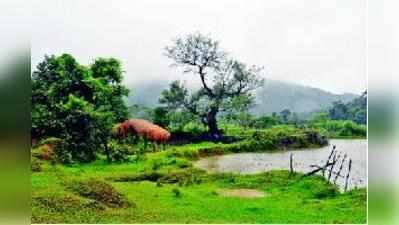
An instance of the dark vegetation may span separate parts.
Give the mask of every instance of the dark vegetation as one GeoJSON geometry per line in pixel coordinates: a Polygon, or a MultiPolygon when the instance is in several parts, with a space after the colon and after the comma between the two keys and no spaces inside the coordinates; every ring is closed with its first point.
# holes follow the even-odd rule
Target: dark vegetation
{"type": "MultiPolygon", "coordinates": [[[[303,176],[298,173],[291,174],[287,171],[275,171],[254,175],[222,174],[209,174],[193,167],[193,161],[206,156],[245,152],[277,151],[287,149],[327,146],[329,137],[365,137],[366,128],[355,121],[360,118],[361,110],[346,110],[354,115],[334,120],[328,113],[320,114],[310,121],[301,120],[296,113],[287,109],[271,115],[255,116],[248,112],[254,102],[253,91],[264,82],[259,78],[260,68],[247,66],[241,62],[232,59],[219,47],[220,43],[198,33],[177,40],[166,49],[166,55],[178,65],[198,77],[202,88],[191,93],[181,82],[175,81],[160,96],[160,106],[153,108],[144,108],[138,105],[127,107],[123,99],[129,92],[122,84],[123,75],[121,63],[115,59],[98,58],[90,65],[80,65],[71,55],[47,56],[32,74],[32,137],[31,160],[32,182],[32,223],[227,223],[282,223],[305,222],[338,223],[365,222],[366,207],[366,189],[360,189],[341,194],[335,185],[327,182],[322,177],[314,176],[298,179],[303,176]],[[267,197],[249,201],[238,198],[226,198],[217,194],[220,188],[254,188],[266,193],[267,197]],[[130,118],[147,119],[144,126],[135,127],[130,118]],[[144,127],[155,129],[139,130],[144,127]]],[[[347,108],[357,104],[348,103],[347,108]]]]}

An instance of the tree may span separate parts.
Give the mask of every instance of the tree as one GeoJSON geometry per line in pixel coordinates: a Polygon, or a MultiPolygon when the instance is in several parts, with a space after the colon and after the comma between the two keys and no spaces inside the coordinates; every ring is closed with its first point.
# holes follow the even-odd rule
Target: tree
{"type": "Polygon", "coordinates": [[[348,108],[346,104],[341,101],[335,101],[337,102],[333,102],[333,106],[329,109],[329,117],[333,120],[346,120],[348,117],[348,108]]]}
{"type": "Polygon", "coordinates": [[[128,90],[121,84],[122,78],[122,72],[120,62],[112,58],[108,59],[102,58],[96,59],[92,65],[88,66],[80,65],[70,54],[64,54],[58,57],[54,56],[45,56],[44,61],[38,64],[37,68],[32,74],[31,80],[32,84],[32,109],[31,113],[32,121],[31,136],[35,139],[39,139],[49,137],[57,137],[63,140],[62,148],[59,149],[58,156],[63,161],[77,160],[78,161],[89,161],[94,160],[98,151],[102,149],[107,149],[107,143],[110,136],[110,132],[113,124],[121,121],[127,118],[127,108],[124,103],[122,98],[128,94],[128,90]]]}
{"type": "Polygon", "coordinates": [[[188,90],[183,83],[176,81],[172,82],[168,90],[164,90],[160,99],[160,103],[166,104],[169,110],[182,110],[187,111],[197,116],[204,125],[208,127],[208,131],[212,137],[216,138],[220,137],[220,131],[217,124],[217,115],[231,108],[234,101],[238,98],[254,99],[251,92],[263,84],[263,80],[259,75],[262,68],[255,66],[249,67],[235,59],[228,58],[227,53],[220,49],[218,41],[214,41],[210,37],[195,33],[175,40],[172,45],[165,48],[165,55],[174,61],[173,65],[183,68],[184,73],[190,73],[198,76],[201,83],[201,88],[190,94],[188,90]]]}
{"type": "Polygon", "coordinates": [[[168,114],[168,110],[163,107],[156,107],[153,111],[153,119],[152,119],[154,123],[164,128],[168,127],[170,123],[169,115],[168,114]]]}
{"type": "Polygon", "coordinates": [[[288,109],[285,109],[283,110],[279,113],[281,117],[283,122],[286,123],[288,123],[291,113],[292,112],[288,109]]]}
{"type": "Polygon", "coordinates": [[[367,122],[367,91],[364,91],[360,96],[347,103],[344,103],[340,101],[334,102],[332,107],[329,110],[329,117],[333,120],[351,120],[359,124],[366,124],[367,122]]]}

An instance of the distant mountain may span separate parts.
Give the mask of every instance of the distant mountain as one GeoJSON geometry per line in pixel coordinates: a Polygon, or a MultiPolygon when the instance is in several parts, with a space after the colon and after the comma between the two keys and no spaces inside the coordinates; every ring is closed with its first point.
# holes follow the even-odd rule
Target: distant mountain
{"type": "Polygon", "coordinates": [[[157,82],[141,84],[133,86],[129,86],[127,87],[130,89],[130,93],[127,101],[128,106],[136,104],[148,107],[153,107],[157,105],[158,105],[158,100],[160,96],[162,91],[168,88],[168,84],[169,85],[167,81],[159,81],[157,82]]]}
{"type": "MultiPolygon", "coordinates": [[[[321,110],[331,107],[333,102],[340,100],[346,103],[356,98],[358,95],[348,93],[342,94],[335,94],[316,88],[309,87],[297,84],[273,80],[267,80],[264,86],[256,91],[256,106],[250,111],[257,115],[270,114],[273,112],[279,112],[285,109],[288,109],[293,112],[303,113],[321,110]]],[[[157,106],[159,97],[162,91],[168,87],[168,83],[165,81],[159,81],[156,83],[147,83],[129,87],[131,89],[131,93],[127,101],[129,105],[137,104],[149,107],[157,106]]]]}
{"type": "Polygon", "coordinates": [[[288,109],[293,112],[303,113],[321,110],[332,106],[332,103],[339,100],[346,103],[359,96],[351,93],[340,94],[336,94],[317,88],[310,87],[297,84],[273,80],[267,80],[262,88],[258,89],[256,93],[256,105],[252,110],[253,113],[258,115],[267,114],[274,112],[279,112],[285,109],[288,109]]]}

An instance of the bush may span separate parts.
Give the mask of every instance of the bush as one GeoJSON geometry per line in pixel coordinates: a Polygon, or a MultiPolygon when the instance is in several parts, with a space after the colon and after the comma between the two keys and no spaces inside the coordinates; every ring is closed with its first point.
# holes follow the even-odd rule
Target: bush
{"type": "Polygon", "coordinates": [[[125,207],[129,205],[127,201],[124,196],[120,193],[110,184],[104,181],[95,179],[90,179],[90,180],[78,182],[78,183],[72,186],[72,189],[80,195],[87,198],[95,200],[113,208],[125,207]]]}
{"type": "Polygon", "coordinates": [[[31,158],[31,171],[34,172],[38,172],[42,171],[42,163],[38,160],[35,158],[31,158]]]}
{"type": "Polygon", "coordinates": [[[199,135],[207,131],[207,129],[202,125],[198,123],[194,122],[190,122],[185,125],[184,126],[182,131],[185,133],[192,135],[199,135]]]}
{"type": "Polygon", "coordinates": [[[134,152],[134,150],[129,145],[125,144],[119,144],[118,141],[114,140],[112,140],[108,143],[106,155],[109,162],[127,162],[129,159],[129,154],[133,154],[134,152]]]}
{"type": "Polygon", "coordinates": [[[38,158],[38,159],[51,161],[55,160],[55,154],[54,149],[51,145],[47,144],[43,144],[45,145],[41,145],[31,150],[32,157],[38,158]]]}
{"type": "Polygon", "coordinates": [[[58,138],[57,138],[52,137],[41,140],[36,146],[36,147],[31,150],[31,156],[42,160],[55,161],[56,157],[56,156],[55,152],[57,148],[60,148],[62,141],[62,140],[58,138]]]}

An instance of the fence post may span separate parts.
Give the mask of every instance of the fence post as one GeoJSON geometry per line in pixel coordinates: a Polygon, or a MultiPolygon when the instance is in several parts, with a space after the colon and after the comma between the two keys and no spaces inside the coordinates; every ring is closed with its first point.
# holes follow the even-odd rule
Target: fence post
{"type": "Polygon", "coordinates": [[[344,191],[346,192],[347,190],[349,178],[351,170],[352,163],[352,159],[350,159],[349,162],[348,172],[346,178],[344,191]]]}
{"type": "Polygon", "coordinates": [[[292,175],[294,173],[293,164],[293,153],[291,153],[290,156],[290,174],[292,175]]]}

